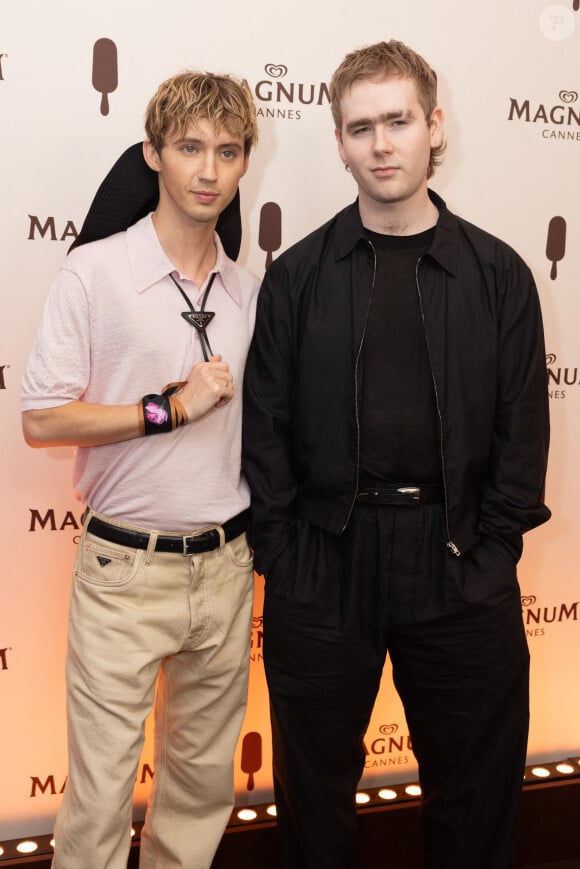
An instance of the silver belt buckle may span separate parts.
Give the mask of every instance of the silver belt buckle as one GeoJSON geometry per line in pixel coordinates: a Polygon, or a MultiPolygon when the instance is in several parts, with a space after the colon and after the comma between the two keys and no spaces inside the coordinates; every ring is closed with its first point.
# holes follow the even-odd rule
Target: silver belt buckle
{"type": "Polygon", "coordinates": [[[420,495],[421,491],[419,487],[410,486],[412,487],[401,487],[397,488],[397,492],[404,494],[408,494],[412,495],[413,500],[418,502],[420,499],[420,495]]]}

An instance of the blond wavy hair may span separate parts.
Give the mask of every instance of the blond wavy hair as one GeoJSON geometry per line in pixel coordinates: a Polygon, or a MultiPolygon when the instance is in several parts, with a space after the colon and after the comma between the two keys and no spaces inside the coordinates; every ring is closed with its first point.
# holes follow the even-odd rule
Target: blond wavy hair
{"type": "Polygon", "coordinates": [[[229,75],[219,75],[204,72],[188,71],[174,76],[163,82],[148,104],[145,116],[145,128],[147,137],[158,153],[162,149],[167,135],[176,133],[180,135],[184,134],[189,125],[201,120],[208,120],[216,130],[224,129],[233,134],[242,136],[246,155],[257,141],[258,134],[255,104],[247,84],[229,75]]]}
{"type": "MultiPolygon", "coordinates": [[[[348,54],[333,74],[330,85],[331,110],[336,128],[340,133],[342,126],[341,101],[344,95],[348,93],[355,82],[363,80],[380,81],[391,78],[412,79],[416,83],[418,98],[428,124],[437,103],[437,75],[422,57],[402,42],[394,40],[384,41],[363,47],[348,54]]],[[[427,178],[430,178],[441,161],[446,147],[446,142],[442,141],[440,145],[431,149],[427,178]]]]}

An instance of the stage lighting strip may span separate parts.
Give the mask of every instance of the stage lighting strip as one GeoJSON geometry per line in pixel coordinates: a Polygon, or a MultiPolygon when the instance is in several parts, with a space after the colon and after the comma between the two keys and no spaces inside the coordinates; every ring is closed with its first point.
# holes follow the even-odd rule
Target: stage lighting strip
{"type": "MultiPolygon", "coordinates": [[[[357,809],[363,811],[369,808],[376,809],[382,806],[418,803],[421,793],[420,787],[416,782],[382,787],[361,789],[356,795],[357,809]]],[[[54,842],[52,835],[44,835],[0,842],[0,866],[9,866],[24,865],[32,856],[35,862],[43,856],[52,857],[54,842]]],[[[567,779],[580,779],[580,757],[573,757],[564,761],[526,766],[523,784],[524,788],[535,785],[567,779]]],[[[271,802],[258,805],[234,808],[226,832],[231,832],[253,825],[275,825],[276,807],[271,802]]],[[[131,834],[135,842],[139,841],[143,823],[135,822],[131,834]]]]}

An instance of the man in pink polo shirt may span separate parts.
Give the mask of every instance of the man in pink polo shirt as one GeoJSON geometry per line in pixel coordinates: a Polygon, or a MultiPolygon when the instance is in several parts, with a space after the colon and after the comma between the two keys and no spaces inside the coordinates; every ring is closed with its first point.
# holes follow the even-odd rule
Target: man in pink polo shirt
{"type": "Polygon", "coordinates": [[[141,867],[209,867],[233,806],[233,755],[245,708],[253,582],[252,558],[245,536],[249,491],[241,472],[241,382],[254,321],[258,280],[227,256],[216,230],[219,216],[233,202],[257,137],[255,108],[247,87],[231,77],[187,72],[163,82],[147,108],[143,158],[159,179],[157,208],[124,231],[72,250],[52,287],[23,381],[23,431],[31,447],[76,446],[74,487],[87,508],[74,571],[66,668],[69,752],[68,783],[56,825],[54,867],[61,869],[125,869],[129,852],[133,786],[143,740],[144,722],[155,700],[155,776],[141,843],[141,867]]]}

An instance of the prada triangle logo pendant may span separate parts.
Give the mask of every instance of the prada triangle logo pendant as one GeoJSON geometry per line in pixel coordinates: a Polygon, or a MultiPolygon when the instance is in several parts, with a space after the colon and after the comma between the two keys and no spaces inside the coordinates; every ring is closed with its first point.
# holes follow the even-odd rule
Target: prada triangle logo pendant
{"type": "Polygon", "coordinates": [[[185,312],[181,312],[181,316],[192,326],[199,332],[201,333],[205,332],[206,327],[215,315],[215,312],[205,311],[187,311],[185,312]]]}

